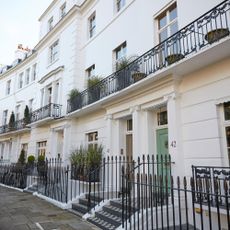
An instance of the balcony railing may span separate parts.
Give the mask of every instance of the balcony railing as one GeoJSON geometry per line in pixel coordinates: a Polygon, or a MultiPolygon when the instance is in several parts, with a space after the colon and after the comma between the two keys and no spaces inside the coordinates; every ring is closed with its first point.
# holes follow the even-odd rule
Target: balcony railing
{"type": "Polygon", "coordinates": [[[226,187],[228,187],[230,183],[230,167],[221,167],[201,166],[192,166],[194,185],[195,191],[197,192],[196,197],[194,197],[196,202],[205,204],[206,203],[212,206],[217,206],[217,203],[216,196],[218,196],[218,204],[221,208],[221,206],[225,206],[226,202],[224,197],[226,192],[226,187]]]}
{"type": "Polygon", "coordinates": [[[135,83],[145,77],[153,73],[183,59],[189,55],[198,52],[205,47],[221,39],[226,36],[229,36],[230,24],[230,0],[226,0],[209,11],[170,37],[139,57],[124,68],[114,73],[100,81],[99,83],[83,91],[72,100],[68,100],[67,111],[69,113],[93,103],[105,97],[121,90],[135,83]]]}
{"type": "Polygon", "coordinates": [[[31,123],[41,120],[42,120],[49,117],[52,118],[60,118],[61,116],[61,108],[62,106],[58,104],[51,103],[47,105],[36,110],[31,113],[31,123]]]}
{"type": "Polygon", "coordinates": [[[26,128],[27,122],[26,124],[25,119],[20,119],[22,120],[18,120],[13,123],[14,124],[9,124],[1,126],[0,129],[0,134],[6,133],[14,131],[21,130],[25,128],[26,128]]]}

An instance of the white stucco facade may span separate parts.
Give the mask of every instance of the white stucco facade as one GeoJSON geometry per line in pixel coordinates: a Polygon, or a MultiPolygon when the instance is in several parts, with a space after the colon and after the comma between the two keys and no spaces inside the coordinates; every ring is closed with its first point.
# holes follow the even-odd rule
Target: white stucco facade
{"type": "Polygon", "coordinates": [[[11,112],[19,115],[18,120],[23,119],[25,106],[28,105],[32,112],[52,103],[61,106],[61,113],[56,116],[49,116],[32,122],[22,129],[10,131],[1,131],[0,138],[0,155],[3,160],[17,161],[23,144],[27,145],[27,155],[38,156],[41,143],[45,143],[45,157],[56,157],[60,156],[68,163],[69,155],[74,148],[87,144],[87,134],[97,132],[98,140],[104,147],[104,155],[130,155],[135,159],[143,154],[158,154],[158,136],[161,130],[167,131],[167,149],[174,163],[173,170],[176,175],[191,175],[191,165],[210,165],[229,166],[228,147],[225,128],[228,124],[224,117],[224,103],[230,102],[230,56],[228,51],[230,46],[230,40],[229,36],[194,53],[187,55],[183,60],[151,73],[144,79],[119,91],[102,98],[91,104],[84,106],[80,109],[67,112],[67,101],[70,90],[76,88],[81,91],[86,90],[88,73],[87,69],[94,65],[95,74],[104,78],[113,73],[115,69],[116,53],[120,45],[125,44],[126,56],[140,56],[155,46],[159,43],[158,22],[164,12],[176,5],[178,30],[182,28],[221,2],[220,0],[204,1],[179,1],[160,0],[154,1],[126,0],[124,6],[117,12],[115,1],[111,0],[76,1],[72,0],[54,0],[40,18],[40,41],[34,48],[34,52],[15,66],[0,74],[0,125],[8,125],[11,112]],[[95,16],[95,26],[92,38],[89,32],[89,19],[95,16]],[[167,122],[159,124],[159,113],[167,111],[167,122]],[[60,9],[66,3],[65,14],[61,18],[60,9]],[[127,130],[127,121],[132,119],[132,130],[127,130]],[[49,21],[53,16],[53,27],[48,31],[49,21]],[[32,69],[36,63],[36,76],[33,78],[32,69]],[[27,84],[26,72],[30,68],[30,76],[27,84]],[[10,93],[7,92],[7,85],[10,80],[10,93]],[[24,82],[20,85],[20,73],[24,82]],[[5,112],[8,112],[5,120],[5,112]]]}

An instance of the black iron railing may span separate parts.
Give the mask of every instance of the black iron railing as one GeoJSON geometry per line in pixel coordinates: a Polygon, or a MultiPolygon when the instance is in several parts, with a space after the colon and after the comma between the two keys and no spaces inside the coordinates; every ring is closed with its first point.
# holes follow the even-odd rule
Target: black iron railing
{"type": "Polygon", "coordinates": [[[60,118],[61,116],[61,108],[62,106],[58,104],[51,103],[47,105],[36,110],[31,113],[31,123],[41,120],[42,120],[49,117],[54,118],[60,118]]]}
{"type": "MultiPolygon", "coordinates": [[[[225,181],[226,181],[230,182],[230,167],[222,167],[202,166],[192,166],[193,177],[195,182],[196,182],[194,187],[196,191],[200,191],[205,193],[209,192],[211,194],[215,194],[217,193],[220,197],[218,205],[221,206],[225,206],[225,202],[223,198],[221,196],[223,196],[225,192],[225,181]]],[[[215,206],[217,205],[215,195],[206,196],[208,195],[203,195],[200,197],[195,197],[197,202],[202,202],[204,204],[209,202],[211,206],[215,206]]]]}
{"type": "Polygon", "coordinates": [[[114,73],[100,81],[99,83],[83,91],[72,100],[68,100],[67,111],[69,113],[93,103],[107,96],[126,88],[145,77],[157,71],[183,59],[192,53],[196,53],[205,47],[219,40],[224,37],[229,35],[230,25],[230,0],[226,0],[209,11],[191,23],[180,30],[176,33],[153,48],[139,57],[124,68],[114,73]]]}
{"type": "Polygon", "coordinates": [[[25,122],[25,119],[20,119],[22,120],[18,120],[13,123],[14,124],[9,124],[1,126],[0,129],[0,134],[6,133],[10,132],[24,129],[28,123],[25,122]]]}
{"type": "Polygon", "coordinates": [[[212,192],[209,190],[205,191],[196,189],[197,180],[193,178],[190,179],[185,177],[169,178],[147,173],[143,174],[137,173],[128,178],[123,169],[123,184],[131,188],[130,193],[122,193],[122,225],[123,229],[175,229],[230,229],[230,217],[229,213],[230,201],[229,180],[225,180],[224,194],[219,194],[216,190],[212,192]],[[210,197],[214,197],[216,204],[215,210],[212,207],[210,197]],[[205,205],[202,201],[202,197],[207,197],[207,202],[205,205]],[[221,209],[221,205],[224,205],[225,209],[221,209]]]}

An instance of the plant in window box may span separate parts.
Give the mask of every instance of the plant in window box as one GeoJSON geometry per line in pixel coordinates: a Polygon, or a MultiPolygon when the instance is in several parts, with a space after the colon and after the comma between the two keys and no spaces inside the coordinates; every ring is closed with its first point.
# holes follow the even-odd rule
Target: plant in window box
{"type": "Polygon", "coordinates": [[[88,87],[88,99],[89,103],[92,103],[100,99],[100,97],[101,93],[104,88],[103,82],[101,81],[102,79],[103,78],[98,76],[94,76],[89,78],[87,83],[88,87]]]}
{"type": "Polygon", "coordinates": [[[12,112],[10,118],[8,126],[10,131],[14,130],[15,128],[15,117],[14,112],[12,112]]]}
{"type": "Polygon", "coordinates": [[[165,59],[167,61],[168,65],[170,65],[184,58],[184,55],[180,53],[175,53],[177,54],[172,54],[168,55],[165,59]]]}
{"type": "Polygon", "coordinates": [[[71,109],[72,112],[75,109],[81,108],[82,104],[81,97],[80,93],[78,89],[73,89],[69,92],[68,97],[69,102],[71,109]]]}
{"type": "Polygon", "coordinates": [[[229,35],[229,29],[227,28],[219,28],[208,32],[205,36],[205,40],[207,40],[209,44],[213,44],[212,43],[217,41],[222,38],[229,35]]]}

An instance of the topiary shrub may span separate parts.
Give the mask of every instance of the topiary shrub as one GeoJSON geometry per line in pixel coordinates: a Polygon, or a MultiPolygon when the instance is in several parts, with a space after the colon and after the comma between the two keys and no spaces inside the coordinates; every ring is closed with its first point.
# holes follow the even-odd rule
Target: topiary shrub
{"type": "Polygon", "coordinates": [[[22,164],[21,165],[25,164],[25,156],[26,158],[25,154],[25,150],[23,148],[20,153],[20,155],[18,159],[18,163],[22,164]]]}
{"type": "Polygon", "coordinates": [[[35,161],[35,157],[33,155],[29,155],[31,156],[28,156],[27,160],[28,164],[34,164],[35,161]]]}
{"type": "Polygon", "coordinates": [[[14,130],[15,128],[15,116],[13,110],[10,117],[9,124],[8,125],[10,130],[14,130]]]}
{"type": "Polygon", "coordinates": [[[30,123],[30,114],[28,106],[26,105],[24,112],[24,121],[25,125],[30,123]]]}

